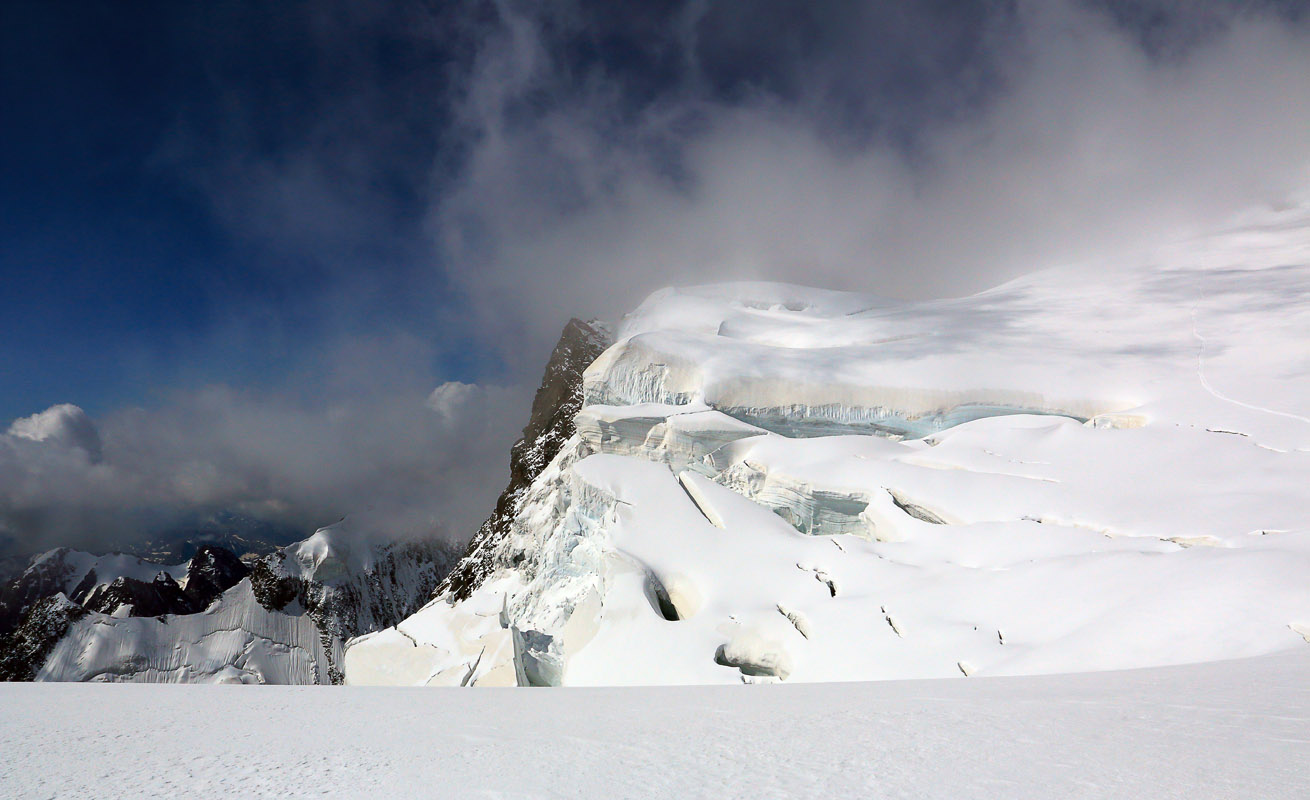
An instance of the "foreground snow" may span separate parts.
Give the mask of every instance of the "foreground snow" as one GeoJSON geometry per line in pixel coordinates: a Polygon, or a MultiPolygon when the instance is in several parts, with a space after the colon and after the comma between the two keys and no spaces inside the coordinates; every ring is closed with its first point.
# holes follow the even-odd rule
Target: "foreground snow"
{"type": "Polygon", "coordinates": [[[1097,674],[842,684],[468,692],[390,688],[46,685],[0,684],[0,795],[16,797],[133,796],[242,797],[765,797],[1300,798],[1306,791],[1305,755],[1310,749],[1310,644],[1294,652],[1248,660],[1097,674]]]}

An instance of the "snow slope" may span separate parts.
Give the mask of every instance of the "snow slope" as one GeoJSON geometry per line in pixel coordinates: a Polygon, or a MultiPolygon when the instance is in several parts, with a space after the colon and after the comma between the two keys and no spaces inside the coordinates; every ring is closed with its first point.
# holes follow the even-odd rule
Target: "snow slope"
{"type": "Polygon", "coordinates": [[[847,684],[468,692],[364,688],[269,687],[254,689],[213,686],[160,687],[4,684],[0,690],[0,795],[20,797],[126,796],[249,797],[574,797],[1187,798],[1301,798],[1307,793],[1306,754],[1310,744],[1310,644],[1296,652],[1244,661],[1094,674],[847,684]]]}
{"type": "Polygon", "coordinates": [[[858,680],[1067,672],[1152,666],[1253,656],[1306,646],[1299,631],[1310,630],[1310,322],[1310,209],[1251,216],[1229,231],[1143,256],[1137,262],[1041,272],[972,297],[911,304],[775,284],[735,284],[659,291],[618,325],[615,342],[585,371],[575,434],[523,495],[486,578],[471,593],[441,597],[396,627],[353,642],[345,653],[347,682],[446,685],[588,685],[858,680]]]}
{"type": "Polygon", "coordinates": [[[332,639],[322,636],[314,621],[304,614],[293,615],[265,610],[255,599],[248,577],[226,592],[204,612],[156,617],[113,616],[92,612],[73,624],[51,652],[34,680],[163,683],[310,684],[328,682],[327,670],[334,656],[332,639]]]}

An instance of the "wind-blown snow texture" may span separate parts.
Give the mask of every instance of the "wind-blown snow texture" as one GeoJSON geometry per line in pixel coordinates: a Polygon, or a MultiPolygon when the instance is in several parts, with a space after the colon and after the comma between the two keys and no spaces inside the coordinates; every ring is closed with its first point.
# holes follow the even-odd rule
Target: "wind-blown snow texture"
{"type": "Polygon", "coordinates": [[[614,343],[582,375],[583,404],[567,442],[520,496],[503,535],[484,545],[482,578],[457,594],[449,591],[397,627],[358,640],[345,652],[346,682],[446,685],[588,685],[860,680],[1066,672],[1153,666],[1253,656],[1307,646],[1299,632],[1310,626],[1310,212],[1296,208],[1252,217],[1224,233],[1144,256],[1135,263],[1043,272],[967,298],[910,304],[774,284],[736,284],[658,291],[616,327],[614,343]]]}
{"type": "Polygon", "coordinates": [[[0,795],[14,797],[367,797],[580,797],[1179,798],[1302,798],[1306,793],[1305,754],[1310,735],[1310,646],[1299,652],[1245,661],[1096,674],[849,684],[466,692],[357,688],[191,686],[187,687],[0,684],[0,795]]]}

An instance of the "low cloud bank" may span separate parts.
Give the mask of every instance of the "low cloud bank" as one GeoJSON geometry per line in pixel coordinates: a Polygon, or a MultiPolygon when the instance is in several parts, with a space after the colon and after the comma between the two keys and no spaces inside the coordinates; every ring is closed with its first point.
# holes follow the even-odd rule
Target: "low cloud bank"
{"type": "Polygon", "coordinates": [[[94,549],[105,544],[145,538],[201,509],[225,510],[303,528],[305,534],[348,513],[365,513],[395,537],[438,536],[453,540],[467,538],[492,504],[507,475],[508,450],[527,411],[523,391],[448,382],[427,395],[380,391],[308,401],[217,386],[178,395],[159,407],[120,410],[93,421],[77,405],[63,404],[13,422],[0,437],[0,540],[10,552],[33,552],[63,544],[94,549]]]}

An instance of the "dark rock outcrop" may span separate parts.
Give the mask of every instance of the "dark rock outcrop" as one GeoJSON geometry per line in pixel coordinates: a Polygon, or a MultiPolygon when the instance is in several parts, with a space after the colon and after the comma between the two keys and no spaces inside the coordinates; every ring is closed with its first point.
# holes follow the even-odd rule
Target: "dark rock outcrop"
{"type": "Polygon", "coordinates": [[[190,614],[200,610],[170,575],[161,572],[151,583],[128,577],[118,577],[110,583],[97,585],[80,604],[85,611],[113,614],[125,606],[130,606],[130,616],[158,617],[167,614],[190,614]]]}
{"type": "Polygon", "coordinates": [[[249,574],[250,570],[233,552],[225,548],[212,545],[202,545],[192,557],[188,566],[186,585],[182,592],[197,606],[197,610],[203,610],[223,593],[249,574]]]}
{"type": "Polygon", "coordinates": [[[74,592],[73,598],[86,610],[112,614],[126,604],[131,606],[130,615],[158,617],[167,614],[189,614],[203,611],[225,591],[237,583],[249,573],[249,569],[231,551],[207,544],[199,549],[189,563],[184,588],[165,572],[160,572],[150,583],[129,577],[120,577],[107,584],[96,584],[93,569],[74,592]],[[82,587],[89,582],[92,587],[86,592],[82,587]]]}
{"type": "Polygon", "coordinates": [[[70,601],[60,592],[52,596],[39,600],[30,607],[19,625],[6,636],[0,637],[0,681],[29,681],[34,678],[55,645],[66,633],[69,627],[86,613],[80,606],[70,601]]]}
{"type": "Polygon", "coordinates": [[[611,343],[611,335],[598,323],[572,319],[565,327],[547,364],[541,384],[535,395],[530,419],[521,439],[511,449],[510,482],[500,496],[495,509],[473,537],[463,557],[437,589],[435,596],[448,596],[452,601],[466,599],[496,568],[496,546],[509,532],[511,523],[520,509],[523,496],[533,481],[574,433],[573,421],[583,402],[582,373],[611,343]]]}
{"type": "Polygon", "coordinates": [[[259,560],[251,567],[250,577],[253,594],[262,607],[270,611],[282,611],[300,596],[305,589],[303,581],[282,571],[280,559],[276,558],[277,554],[259,560]]]}

